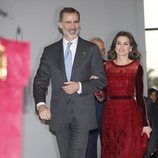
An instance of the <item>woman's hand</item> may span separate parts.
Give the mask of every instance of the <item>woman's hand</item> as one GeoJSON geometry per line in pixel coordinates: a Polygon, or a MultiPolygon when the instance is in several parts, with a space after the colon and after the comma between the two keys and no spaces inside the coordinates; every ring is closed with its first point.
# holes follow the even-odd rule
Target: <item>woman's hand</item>
{"type": "Polygon", "coordinates": [[[148,135],[148,139],[150,136],[150,134],[152,130],[150,126],[144,126],[143,129],[142,134],[145,133],[148,135]]]}
{"type": "Polygon", "coordinates": [[[98,79],[100,77],[98,77],[94,75],[93,74],[90,78],[90,80],[94,79],[98,79]]]}

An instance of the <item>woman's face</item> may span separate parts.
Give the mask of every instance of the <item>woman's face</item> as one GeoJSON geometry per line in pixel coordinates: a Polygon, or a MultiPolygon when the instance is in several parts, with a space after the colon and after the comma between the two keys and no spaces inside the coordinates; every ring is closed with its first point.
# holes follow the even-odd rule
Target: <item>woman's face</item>
{"type": "Polygon", "coordinates": [[[115,47],[115,50],[117,54],[117,56],[128,56],[129,53],[132,49],[129,38],[125,36],[119,36],[117,39],[115,47]]]}

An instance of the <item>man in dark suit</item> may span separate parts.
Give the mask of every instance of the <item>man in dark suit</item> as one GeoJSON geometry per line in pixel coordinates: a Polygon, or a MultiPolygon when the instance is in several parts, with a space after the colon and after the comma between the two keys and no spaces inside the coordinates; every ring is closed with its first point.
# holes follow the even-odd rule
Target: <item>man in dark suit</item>
{"type": "MultiPolygon", "coordinates": [[[[105,99],[106,101],[105,97],[99,94],[102,91],[99,91],[94,94],[94,95],[96,110],[96,115],[98,127],[97,129],[94,129],[89,132],[88,145],[87,144],[86,157],[84,158],[97,158],[97,148],[98,150],[97,145],[98,135],[102,135],[101,134],[102,118],[104,110],[105,104],[105,99]]],[[[103,65],[105,62],[105,56],[106,54],[105,45],[104,41],[100,38],[99,37],[95,37],[90,40],[90,41],[98,46],[99,50],[100,50],[99,52],[101,55],[103,59],[102,60],[103,65]]]]}
{"type": "Polygon", "coordinates": [[[63,8],[60,13],[58,26],[64,37],[59,41],[46,47],[41,58],[41,62],[34,80],[33,89],[34,96],[35,102],[37,109],[40,118],[46,120],[50,120],[50,130],[55,131],[60,152],[62,158],[84,158],[87,146],[89,130],[97,128],[97,127],[94,98],[93,93],[98,90],[103,88],[105,86],[106,80],[104,69],[101,56],[98,54],[99,50],[97,46],[85,40],[81,39],[78,35],[80,28],[80,15],[78,11],[72,8],[63,8]],[[51,80],[51,88],[52,90],[50,111],[46,104],[46,98],[47,88],[51,80]],[[69,61],[67,65],[67,60],[71,55],[71,62],[69,61]],[[73,64],[71,72],[67,72],[71,69],[71,63],[73,64]],[[95,76],[95,79],[91,79],[91,76],[95,76]],[[68,74],[71,74],[71,77],[69,78],[68,74]]]}
{"type": "Polygon", "coordinates": [[[147,113],[148,117],[152,130],[148,143],[147,152],[145,156],[143,157],[146,158],[158,158],[157,147],[156,143],[158,143],[157,140],[158,142],[158,109],[157,94],[158,94],[157,90],[153,88],[149,88],[148,91],[148,98],[145,98],[146,103],[147,107],[147,113]]]}

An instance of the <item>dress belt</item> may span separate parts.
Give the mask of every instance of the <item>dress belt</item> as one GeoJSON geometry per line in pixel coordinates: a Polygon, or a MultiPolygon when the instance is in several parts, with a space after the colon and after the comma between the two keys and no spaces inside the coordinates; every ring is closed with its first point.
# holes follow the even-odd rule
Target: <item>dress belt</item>
{"type": "Polygon", "coordinates": [[[133,99],[135,97],[129,96],[110,96],[107,98],[112,99],[133,99]]]}

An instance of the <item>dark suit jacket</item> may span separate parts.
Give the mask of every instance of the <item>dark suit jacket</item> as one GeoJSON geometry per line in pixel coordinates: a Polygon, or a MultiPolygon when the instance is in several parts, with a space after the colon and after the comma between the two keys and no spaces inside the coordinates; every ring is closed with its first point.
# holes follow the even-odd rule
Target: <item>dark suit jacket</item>
{"type": "Polygon", "coordinates": [[[35,102],[36,104],[40,102],[46,102],[46,94],[49,83],[51,81],[52,94],[51,95],[51,107],[52,119],[50,123],[50,129],[55,130],[60,130],[65,126],[68,121],[67,110],[67,104],[68,100],[70,100],[75,115],[81,127],[88,129],[92,129],[97,127],[95,110],[95,106],[93,92],[104,87],[106,82],[106,78],[101,56],[100,55],[99,50],[96,45],[92,44],[92,43],[82,39],[79,36],[77,48],[73,65],[71,80],[76,82],[80,81],[82,85],[82,93],[80,94],[76,93],[69,95],[65,93],[61,87],[62,87],[67,80],[66,77],[64,62],[64,57],[62,40],[55,43],[46,47],[41,58],[41,62],[34,80],[33,90],[35,102]],[[99,76],[99,79],[94,80],[90,80],[91,75],[99,76]]]}

